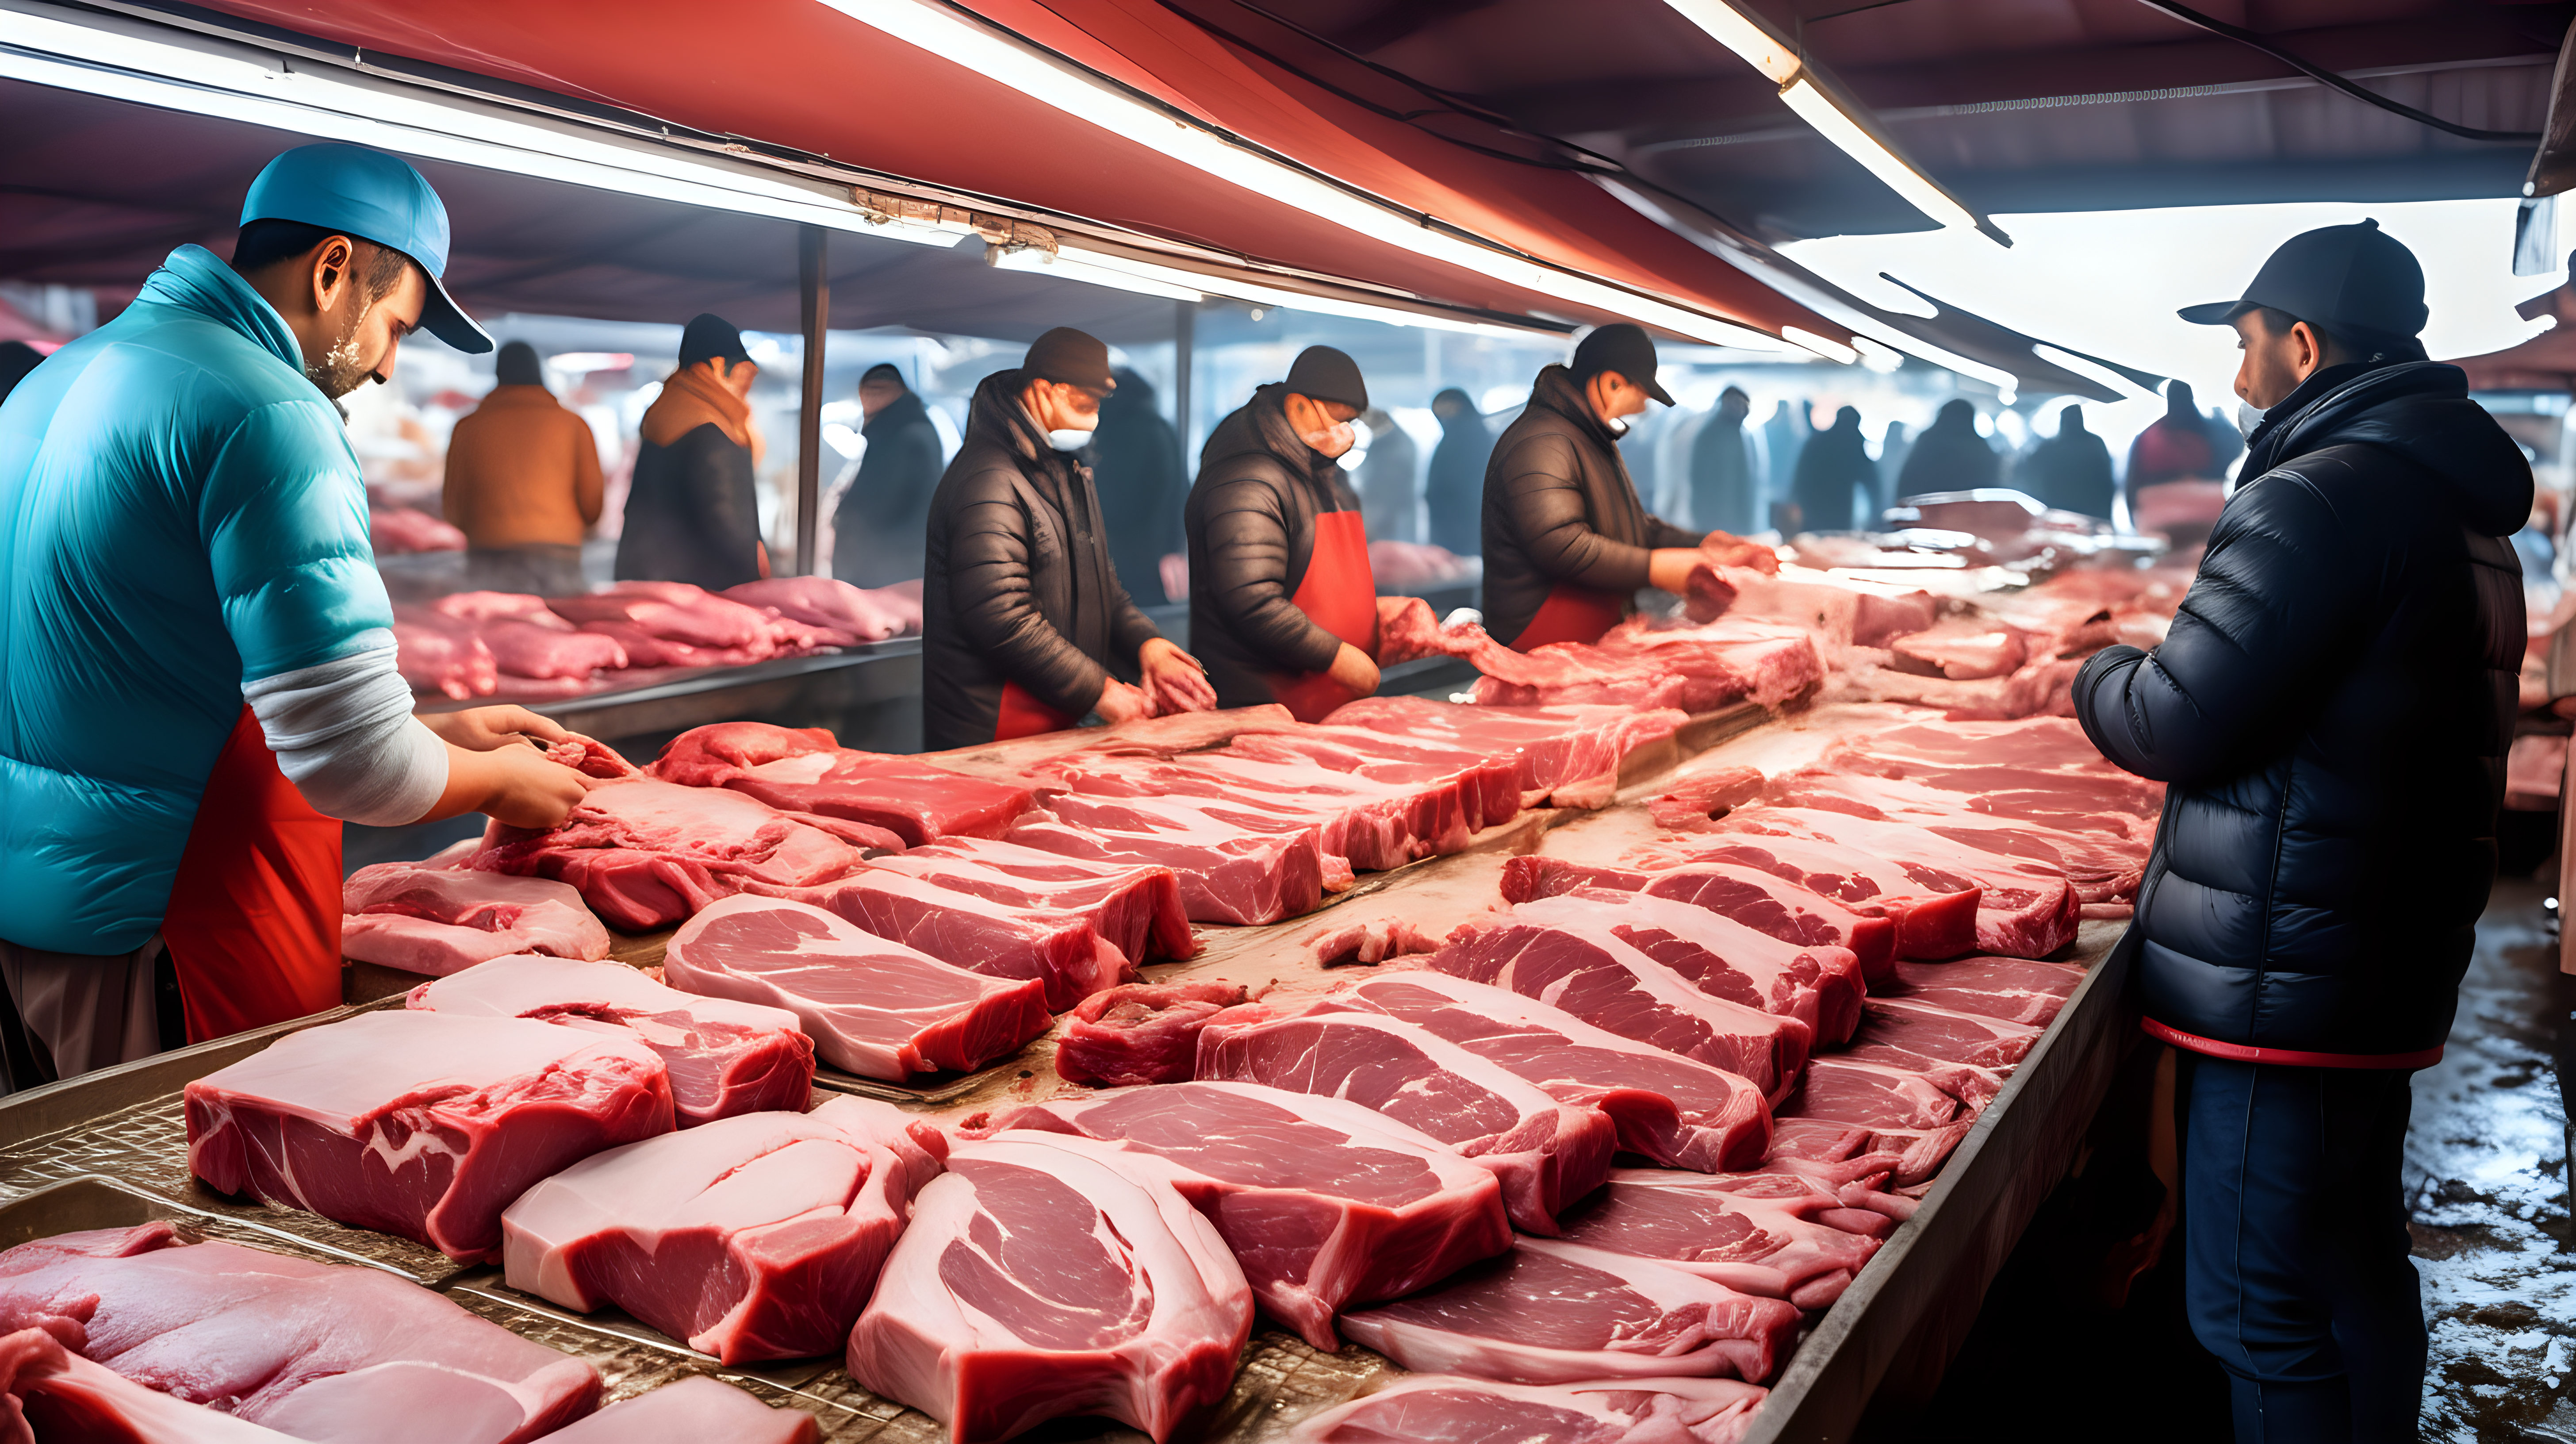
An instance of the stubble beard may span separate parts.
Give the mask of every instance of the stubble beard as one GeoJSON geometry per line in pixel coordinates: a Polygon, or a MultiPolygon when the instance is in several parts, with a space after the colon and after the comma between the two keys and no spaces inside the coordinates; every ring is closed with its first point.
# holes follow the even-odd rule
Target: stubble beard
{"type": "Polygon", "coordinates": [[[373,366],[360,357],[357,337],[370,306],[358,308],[342,331],[319,358],[308,362],[305,369],[308,378],[326,398],[337,401],[371,379],[373,366]]]}

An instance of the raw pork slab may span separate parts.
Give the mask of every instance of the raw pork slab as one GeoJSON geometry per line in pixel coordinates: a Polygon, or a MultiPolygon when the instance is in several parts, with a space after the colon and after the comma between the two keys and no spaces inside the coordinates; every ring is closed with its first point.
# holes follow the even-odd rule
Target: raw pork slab
{"type": "Polygon", "coordinates": [[[1187,959],[1199,949],[1182,904],[1177,874],[1165,866],[1085,860],[1010,842],[955,837],[870,861],[875,871],[900,873],[1013,908],[1078,914],[1132,962],[1187,959]]]}
{"type": "Polygon", "coordinates": [[[820,1430],[815,1416],[794,1409],[768,1407],[746,1391],[697,1374],[625,1400],[548,1437],[547,1444],[821,1444],[820,1430]]]}
{"type": "Polygon", "coordinates": [[[668,1073],[678,1127],[687,1128],[737,1114],[786,1109],[800,1111],[811,1101],[814,1047],[795,1014],[783,1008],[679,991],[623,964],[527,956],[499,958],[414,989],[406,998],[409,1008],[452,1014],[522,1018],[635,1037],[663,1059],[668,1073]]]}
{"type": "Polygon", "coordinates": [[[1740,766],[1706,768],[1671,780],[1666,791],[1647,800],[1648,811],[1659,827],[1677,831],[1694,831],[1762,795],[1766,779],[1757,769],[1740,766]]]}
{"type": "Polygon", "coordinates": [[[752,798],[721,789],[687,787],[645,777],[594,786],[561,827],[541,832],[492,823],[472,866],[482,871],[556,879],[573,885],[603,920],[630,932],[669,927],[721,898],[747,890],[810,887],[848,876],[861,865],[863,845],[899,849],[899,839],[854,823],[837,823],[833,832],[787,816],[752,798]]]}
{"type": "Polygon", "coordinates": [[[1124,1089],[1021,1108],[998,1119],[998,1127],[1066,1132],[1098,1140],[1150,1165],[1209,1219],[1231,1249],[1260,1304],[1320,1350],[1339,1349],[1331,1320],[1347,1306],[1402,1296],[1511,1247],[1512,1234],[1495,1177],[1434,1138],[1350,1101],[1247,1084],[1210,1081],[1124,1089]]]}
{"type": "Polygon", "coordinates": [[[1907,998],[1870,999],[1859,1042],[1890,1044],[1938,1060],[2001,1070],[2018,1064],[2043,1034],[2043,1029],[1984,1015],[1955,1011],[1907,998]]]}
{"type": "Polygon", "coordinates": [[[1645,872],[1538,855],[1524,855],[1506,861],[1502,881],[1504,900],[1515,903],[1565,894],[1586,886],[1638,892],[1685,902],[1716,912],[1782,941],[1803,945],[1846,949],[1854,955],[1866,985],[1877,985],[1893,976],[1897,927],[1891,917],[1861,913],[1799,884],[1755,868],[1730,863],[1700,863],[1645,872]]]}
{"type": "Polygon", "coordinates": [[[1225,1398],[1253,1318],[1252,1293],[1219,1233],[1169,1182],[1130,1175],[1131,1158],[1109,1146],[1053,1133],[1013,1132],[953,1149],[947,1172],[926,1187],[847,1346],[849,1372],[868,1390],[923,1410],[947,1425],[951,1444],[993,1444],[1052,1417],[1099,1414],[1127,1423],[1163,1444],[1192,1411],[1225,1398]]]}
{"type": "Polygon", "coordinates": [[[1050,808],[1023,815],[1007,840],[1034,849],[1109,863],[1169,866],[1177,876],[1183,912],[1191,921],[1259,925],[1307,913],[1320,904],[1330,870],[1341,889],[1353,885],[1347,859],[1333,856],[1328,867],[1315,826],[1279,827],[1273,818],[1248,828],[1220,808],[1186,799],[1090,799],[1067,795],[1051,799],[1050,808]]]}
{"type": "Polygon", "coordinates": [[[394,607],[393,629],[399,673],[415,692],[437,694],[456,701],[491,695],[498,688],[498,669],[492,653],[470,625],[418,606],[399,604],[394,607]]]}
{"type": "Polygon", "coordinates": [[[1137,978],[1134,961],[1096,926],[1095,914],[1065,909],[1015,906],[903,871],[865,867],[844,881],[822,888],[793,890],[793,895],[820,905],[868,931],[959,967],[1002,980],[1038,982],[1050,1011],[1066,1011],[1088,996],[1137,978]]]}
{"type": "Polygon", "coordinates": [[[0,1253],[0,1329],[78,1327],[86,1356],[141,1385],[316,1444],[515,1444],[547,1434],[595,1408],[601,1381],[590,1366],[472,1315],[436,1292],[374,1268],[320,1263],[223,1242],[187,1243],[166,1220],[135,1227],[53,1236],[0,1253]]]}
{"type": "Polygon", "coordinates": [[[362,867],[344,881],[343,956],[440,978],[495,957],[533,952],[583,960],[607,957],[611,937],[570,885],[548,880],[399,862],[362,867]]]}
{"type": "Polygon", "coordinates": [[[1668,1170],[1624,1169],[1614,1173],[1607,1187],[1568,1218],[1566,1240],[1591,1248],[1652,1259],[1750,1294],[1785,1299],[1810,1312],[1830,1306],[1878,1249],[1886,1220],[1868,1214],[1870,1232],[1853,1232],[1825,1221],[1850,1215],[1837,1196],[1804,1185],[1793,1191],[1668,1170]]]}
{"type": "Polygon", "coordinates": [[[1468,840],[1467,805],[1460,782],[1404,787],[1328,770],[1303,758],[1281,764],[1214,751],[1166,759],[1079,756],[1050,763],[1038,774],[1047,788],[1106,798],[1177,795],[1222,802],[1241,812],[1268,813],[1287,825],[1314,823],[1323,849],[1347,858],[1358,871],[1385,871],[1420,858],[1462,851],[1468,840]]]}
{"type": "Polygon", "coordinates": [[[765,656],[775,643],[770,619],[761,609],[718,596],[685,582],[622,581],[600,591],[547,599],[548,608],[575,625],[623,624],[650,636],[702,648],[756,648],[765,656]]]}
{"type": "Polygon", "coordinates": [[[596,1151],[673,1130],[674,1112],[666,1064],[639,1039],[521,1019],[390,1009],[282,1036],[263,1051],[186,1085],[184,1096],[191,1172],[222,1194],[246,1194],[422,1242],[460,1261],[488,1260],[500,1246],[499,1214],[529,1185],[596,1151]]]}
{"type": "Polygon", "coordinates": [[[2073,719],[2048,717],[2006,722],[1941,722],[1889,728],[1839,741],[1826,755],[1826,765],[1887,777],[1908,778],[1993,799],[1999,812],[2002,801],[2020,787],[2055,796],[2056,805],[2077,813],[2116,809],[2150,821],[2161,812],[2163,785],[2121,771],[2100,754],[2073,719]]]}
{"type": "Polygon", "coordinates": [[[1208,1022],[1224,1010],[1246,1003],[1247,991],[1242,985],[1186,981],[1167,984],[1125,984],[1091,996],[1075,1008],[1053,1053],[1056,1074],[1070,1083],[1109,1087],[1181,1083],[1194,1077],[1198,1037],[1208,1022]]]}
{"type": "Polygon", "coordinates": [[[1629,706],[1473,706],[1413,697],[1374,697],[1347,703],[1326,719],[1328,726],[1350,726],[1486,756],[1516,758],[1521,768],[1522,805],[1604,806],[1615,792],[1623,763],[1632,752],[1669,740],[1689,719],[1689,714],[1672,708],[1645,709],[1629,706]]]}
{"type": "Polygon", "coordinates": [[[1857,1024],[1865,986],[1856,955],[1843,947],[1789,944],[1710,909],[1648,893],[1588,890],[1516,906],[1511,914],[1516,920],[1586,926],[1612,919],[1614,935],[1675,970],[1712,995],[1807,1024],[1821,1045],[1847,1041],[1857,1024]]]}
{"type": "Polygon", "coordinates": [[[1200,1035],[1199,1078],[1259,1084],[1353,1101],[1442,1141],[1496,1174],[1513,1226],[1526,1232],[1554,1233],[1556,1216],[1606,1178],[1616,1147],[1616,1125],[1600,1110],[1566,1104],[1503,1066],[1401,1019],[1364,1012],[1328,1012],[1278,1020],[1212,1024],[1200,1035]]]}
{"type": "Polygon", "coordinates": [[[1945,1092],[1924,1075],[1880,1064],[1827,1055],[1812,1059],[1796,1096],[1781,1110],[1784,1115],[1877,1127],[1919,1129],[1939,1127],[1963,1117],[1962,1100],[1945,1092]]]}
{"type": "Polygon", "coordinates": [[[1277,729],[1239,733],[1228,746],[1237,755],[1277,761],[1306,760],[1331,770],[1354,773],[1385,784],[1424,786],[1458,783],[1468,807],[1467,824],[1474,830],[1510,821],[1522,807],[1519,761],[1414,741],[1361,728],[1287,723],[1277,729]]]}
{"type": "Polygon", "coordinates": [[[872,591],[825,576],[770,577],[726,588],[721,594],[726,599],[762,609],[806,625],[846,633],[861,642],[875,642],[898,635],[917,623],[918,606],[888,592],[872,591]]]}
{"type": "Polygon", "coordinates": [[[1965,847],[2038,863],[2062,872],[2085,903],[2134,899],[2153,841],[2149,825],[2119,814],[2100,814],[2101,826],[2075,830],[1970,811],[1967,797],[1914,782],[1809,768],[1771,780],[1762,796],[1771,804],[1844,812],[1860,818],[1907,823],[1965,847]]]}
{"type": "Polygon", "coordinates": [[[670,742],[650,770],[654,777],[691,786],[731,788],[786,812],[818,814],[882,827],[912,846],[949,836],[1000,838],[1034,800],[1028,789],[951,771],[914,758],[839,748],[833,734],[823,729],[790,729],[757,722],[728,722],[691,729],[670,742]]]}
{"type": "Polygon", "coordinates": [[[1964,1013],[1980,1014],[2042,1029],[2052,1022],[2084,975],[2082,969],[2067,964],[2002,957],[1975,956],[1937,964],[1898,964],[1892,995],[1964,1013]]]}
{"type": "Polygon", "coordinates": [[[1768,1394],[1765,1388],[1735,1380],[1666,1378],[1597,1381],[1559,1386],[1513,1385],[1455,1375],[1409,1375],[1376,1392],[1304,1420],[1288,1436],[1296,1444],[1625,1444],[1739,1444],[1768,1394]]]}
{"type": "Polygon", "coordinates": [[[1765,1380],[1787,1353],[1800,1322],[1799,1308],[1784,1299],[1756,1297],[1647,1259],[1552,1240],[1524,1238],[1503,1258],[1473,1267],[1436,1289],[1342,1316],[1344,1334],[1412,1371],[1461,1373],[1507,1382],[1535,1384],[1663,1375],[1730,1375],[1750,1381],[1765,1380]]]}
{"type": "Polygon", "coordinates": [[[65,1349],[61,1341],[43,1329],[29,1328],[0,1337],[0,1444],[260,1444],[296,1444],[288,1435],[144,1387],[65,1349]]]}
{"type": "Polygon", "coordinates": [[[790,900],[743,896],[725,900],[699,913],[673,935],[666,947],[664,982],[685,992],[783,1008],[796,1017],[824,1060],[853,1074],[899,1082],[919,1072],[972,1070],[1016,1050],[1050,1026],[1042,985],[1034,979],[1003,980],[952,966],[917,950],[867,932],[820,908],[790,900]]]}
{"type": "Polygon", "coordinates": [[[1647,871],[1729,862],[1779,877],[1853,910],[1869,909],[1888,917],[1895,927],[1894,955],[1916,960],[1963,956],[1976,948],[1980,894],[1974,884],[1944,877],[1937,886],[1878,856],[1858,848],[1796,836],[1747,835],[1731,827],[1743,810],[1714,825],[1723,832],[1674,839],[1671,844],[1639,849],[1630,860],[1647,871]]]}
{"type": "Polygon", "coordinates": [[[807,1113],[788,1111],[748,1114],[596,1154],[530,1189],[503,1215],[503,1257],[508,1284],[584,1314],[612,1304],[727,1364],[828,1354],[842,1348],[920,1189],[939,1171],[949,1143],[935,1126],[879,1101],[840,1096],[807,1113]]]}
{"type": "Polygon", "coordinates": [[[1929,1181],[1972,1128],[1972,1121],[1962,1120],[1919,1130],[1799,1117],[1785,1111],[1775,1117],[1773,1151],[1768,1168],[1796,1168],[1811,1165],[1852,1165],[1862,1173],[1884,1173],[1893,1187],[1910,1187],[1929,1181]]]}
{"type": "Polygon", "coordinates": [[[1709,995],[1688,978],[1615,935],[1618,913],[1605,908],[1583,908],[1583,916],[1521,921],[1518,908],[1500,924],[1462,929],[1423,962],[1426,967],[1543,1001],[1609,1032],[1745,1077],[1772,1099],[1791,1089],[1812,1045],[1813,1032],[1805,1023],[1709,995]]]}
{"type": "Polygon", "coordinates": [[[1597,1108],[1613,1120],[1620,1147],[1665,1165],[1711,1172],[1757,1164],[1769,1147],[1770,1111],[1760,1089],[1747,1079],[1595,1027],[1570,1013],[1502,989],[1422,969],[1387,974],[1326,997],[1321,1008],[1364,1007],[1412,1023],[1505,1068],[1565,1103],[1597,1108]]]}

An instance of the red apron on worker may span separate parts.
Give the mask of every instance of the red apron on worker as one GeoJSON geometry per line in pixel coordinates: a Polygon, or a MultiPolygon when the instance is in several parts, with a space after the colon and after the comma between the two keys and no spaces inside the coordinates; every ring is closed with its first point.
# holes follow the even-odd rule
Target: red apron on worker
{"type": "Polygon", "coordinates": [[[1006,680],[1001,695],[994,738],[996,742],[1065,729],[1074,725],[1076,718],[1040,702],[1015,681],[1006,680]]]}
{"type": "MultiPolygon", "coordinates": [[[[1375,658],[1379,649],[1377,604],[1362,512],[1347,510],[1318,514],[1310,560],[1291,602],[1317,626],[1375,658]]],[[[1272,674],[1269,679],[1274,700],[1288,707],[1299,722],[1316,723],[1358,695],[1336,682],[1324,671],[1272,674]]]]}
{"type": "Polygon", "coordinates": [[[1525,654],[1540,646],[1559,642],[1596,643],[1624,617],[1628,600],[1625,595],[1561,581],[1552,585],[1544,604],[1510,646],[1525,654]]]}
{"type": "Polygon", "coordinates": [[[251,710],[245,706],[208,779],[180,863],[161,931],[182,995],[189,1042],[194,1043],[324,1011],[341,1003],[342,823],[314,810],[282,773],[251,710]]]}

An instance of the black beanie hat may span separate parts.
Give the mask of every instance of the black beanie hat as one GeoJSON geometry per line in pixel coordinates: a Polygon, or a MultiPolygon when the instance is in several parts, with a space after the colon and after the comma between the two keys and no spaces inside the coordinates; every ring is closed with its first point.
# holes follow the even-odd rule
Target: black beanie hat
{"type": "Polygon", "coordinates": [[[711,313],[702,313],[689,321],[684,329],[678,360],[680,367],[689,367],[709,359],[720,359],[730,364],[747,363],[750,359],[744,348],[738,328],[722,318],[711,313]]]}
{"type": "Polygon", "coordinates": [[[1357,362],[1346,353],[1333,347],[1318,345],[1307,347],[1294,361],[1286,379],[1287,392],[1317,401],[1340,403],[1364,412],[1370,407],[1364,381],[1357,362]]]}
{"type": "Polygon", "coordinates": [[[540,359],[533,346],[523,341],[511,341],[500,347],[496,360],[496,382],[502,385],[543,385],[543,376],[540,359]]]}
{"type": "Polygon", "coordinates": [[[1085,332],[1067,327],[1056,327],[1042,334],[1030,347],[1021,369],[1028,377],[1087,388],[1106,394],[1116,389],[1106,344],[1085,332]]]}
{"type": "Polygon", "coordinates": [[[890,363],[876,363],[864,372],[858,383],[861,388],[881,383],[891,384],[908,390],[901,369],[890,363]]]}

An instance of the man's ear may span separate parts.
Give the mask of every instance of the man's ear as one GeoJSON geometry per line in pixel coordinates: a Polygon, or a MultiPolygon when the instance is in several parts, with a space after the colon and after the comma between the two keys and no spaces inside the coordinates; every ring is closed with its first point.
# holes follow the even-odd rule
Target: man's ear
{"type": "Polygon", "coordinates": [[[330,311],[352,286],[355,257],[353,244],[345,237],[332,236],[320,246],[315,256],[313,274],[313,302],[317,311],[330,311]]]}

